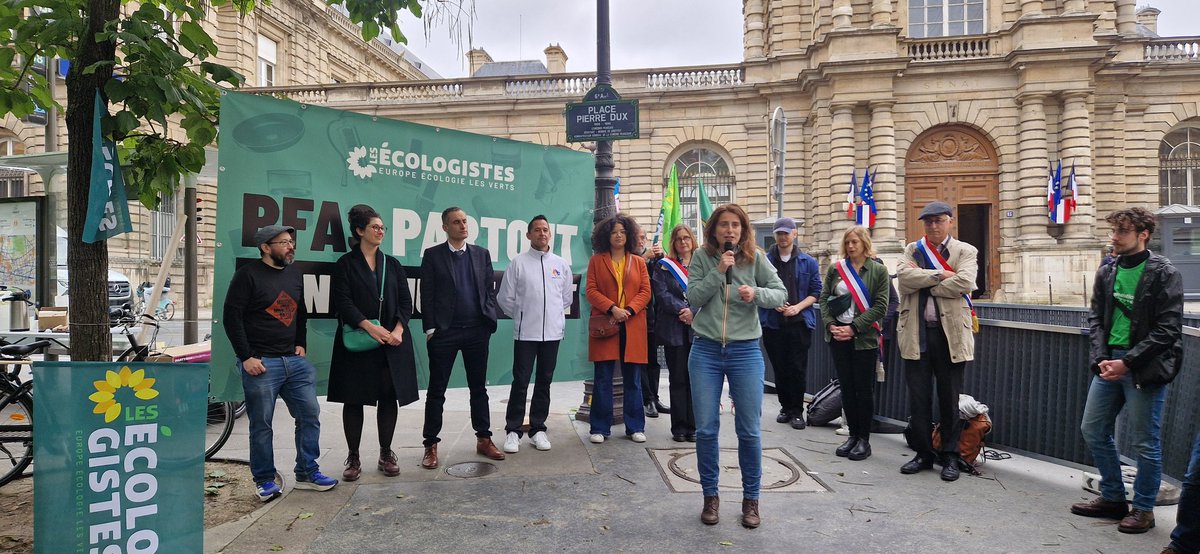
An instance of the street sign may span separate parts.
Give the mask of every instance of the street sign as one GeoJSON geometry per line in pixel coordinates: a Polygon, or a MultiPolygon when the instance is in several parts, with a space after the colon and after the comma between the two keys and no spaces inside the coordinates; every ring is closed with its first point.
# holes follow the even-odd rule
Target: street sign
{"type": "Polygon", "coordinates": [[[638,100],[608,100],[590,102],[568,103],[566,111],[567,142],[605,141],[640,138],[638,100]]]}

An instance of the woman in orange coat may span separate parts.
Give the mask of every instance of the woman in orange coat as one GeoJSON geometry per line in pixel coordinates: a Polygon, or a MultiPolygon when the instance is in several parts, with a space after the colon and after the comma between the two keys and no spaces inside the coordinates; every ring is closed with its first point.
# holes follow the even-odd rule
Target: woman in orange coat
{"type": "Polygon", "coordinates": [[[616,364],[620,360],[623,379],[624,405],[623,409],[625,432],[635,442],[645,442],[645,413],[641,400],[641,366],[647,363],[647,320],[645,311],[651,299],[651,284],[644,259],[628,252],[627,246],[638,234],[638,224],[631,218],[622,213],[596,224],[592,237],[593,255],[589,261],[586,277],[586,296],[591,308],[591,317],[607,317],[617,328],[617,333],[604,337],[589,336],[589,360],[594,362],[595,370],[590,415],[590,442],[601,443],[609,436],[613,420],[613,374],[616,364]]]}

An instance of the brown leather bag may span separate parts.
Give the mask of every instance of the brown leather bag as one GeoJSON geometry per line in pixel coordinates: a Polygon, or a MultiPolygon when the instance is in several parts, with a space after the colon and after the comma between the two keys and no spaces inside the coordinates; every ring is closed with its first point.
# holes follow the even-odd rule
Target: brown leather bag
{"type": "MultiPolygon", "coordinates": [[[[969,420],[962,422],[963,426],[959,439],[960,457],[969,464],[975,465],[979,455],[985,445],[984,436],[992,429],[992,423],[988,414],[978,414],[969,420]]],[[[941,435],[939,425],[935,425],[932,436],[934,450],[941,450],[941,435]]]]}
{"type": "Polygon", "coordinates": [[[593,338],[606,338],[617,334],[618,330],[618,325],[612,317],[606,314],[592,315],[589,320],[589,336],[593,338]]]}

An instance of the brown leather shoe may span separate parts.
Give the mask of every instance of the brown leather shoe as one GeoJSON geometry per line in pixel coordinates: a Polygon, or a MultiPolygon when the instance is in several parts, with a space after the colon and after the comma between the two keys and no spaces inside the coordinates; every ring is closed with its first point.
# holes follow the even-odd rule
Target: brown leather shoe
{"type": "Polygon", "coordinates": [[[1119,532],[1130,534],[1139,534],[1144,533],[1155,527],[1154,515],[1152,511],[1146,511],[1135,508],[1125,517],[1121,521],[1118,527],[1119,532]]]}
{"type": "Polygon", "coordinates": [[[477,453],[493,460],[505,460],[505,454],[498,449],[490,438],[486,437],[480,437],[477,441],[477,453]]]}
{"type": "Polygon", "coordinates": [[[400,473],[395,453],[390,449],[381,453],[378,463],[378,469],[383,472],[386,476],[393,477],[399,475],[400,473]]]}
{"type": "Polygon", "coordinates": [[[1180,554],[1178,551],[1173,548],[1169,546],[1163,549],[1160,553],[1161,554],[1180,554]]]}
{"type": "Polygon", "coordinates": [[[720,502],[718,496],[705,496],[703,509],[700,518],[703,523],[707,525],[716,525],[719,521],[719,506],[720,502]]]}
{"type": "Polygon", "coordinates": [[[759,514],[759,501],[744,499],[742,503],[742,515],[741,522],[742,526],[751,529],[758,528],[761,522],[759,514]]]}
{"type": "Polygon", "coordinates": [[[427,469],[435,469],[439,467],[439,462],[437,448],[437,443],[425,447],[424,455],[421,462],[421,466],[427,469]]]}
{"type": "Polygon", "coordinates": [[[1089,517],[1117,519],[1123,519],[1129,512],[1128,507],[1125,501],[1111,501],[1098,497],[1089,502],[1082,502],[1073,504],[1070,509],[1073,514],[1089,517]]]}
{"type": "Polygon", "coordinates": [[[343,480],[350,482],[355,481],[359,479],[361,472],[361,465],[358,453],[350,453],[345,463],[346,467],[343,473],[343,480]]]}

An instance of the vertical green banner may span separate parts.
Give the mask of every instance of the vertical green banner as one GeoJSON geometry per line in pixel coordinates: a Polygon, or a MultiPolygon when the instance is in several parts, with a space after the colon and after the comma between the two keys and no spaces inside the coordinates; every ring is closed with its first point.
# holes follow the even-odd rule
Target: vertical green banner
{"type": "MultiPolygon", "coordinates": [[[[388,231],[382,249],[403,263],[417,310],[411,323],[414,336],[421,337],[420,268],[423,250],[447,240],[440,219],[442,209],[459,206],[468,214],[469,242],[489,250],[496,272],[503,273],[512,259],[529,248],[526,225],[535,215],[545,215],[551,225],[551,251],[567,260],[575,274],[576,300],[567,318],[566,337],[561,344],[555,381],[589,378],[593,369],[587,358],[586,306],[579,283],[589,257],[594,184],[594,156],[565,147],[539,145],[296,103],[265,96],[228,93],[222,94],[212,341],[213,395],[234,401],[243,395],[234,356],[225,334],[221,313],[231,277],[237,267],[262,257],[251,237],[259,227],[276,223],[297,229],[296,265],[304,275],[304,304],[309,314],[307,356],[318,369],[318,393],[324,395],[336,322],[330,297],[333,262],[348,251],[346,214],[354,204],[368,204],[381,214],[388,231]]],[[[511,320],[502,319],[490,342],[488,384],[511,383],[513,333],[511,320]]],[[[418,381],[423,388],[428,383],[428,361],[424,340],[415,341],[418,381]]],[[[452,373],[451,386],[465,386],[465,375],[460,366],[452,373]]]]}
{"type": "Polygon", "coordinates": [[[203,547],[203,455],[208,396],[208,369],[206,364],[74,362],[37,363],[33,366],[35,479],[34,484],[34,544],[37,552],[200,552],[203,547]]]}

